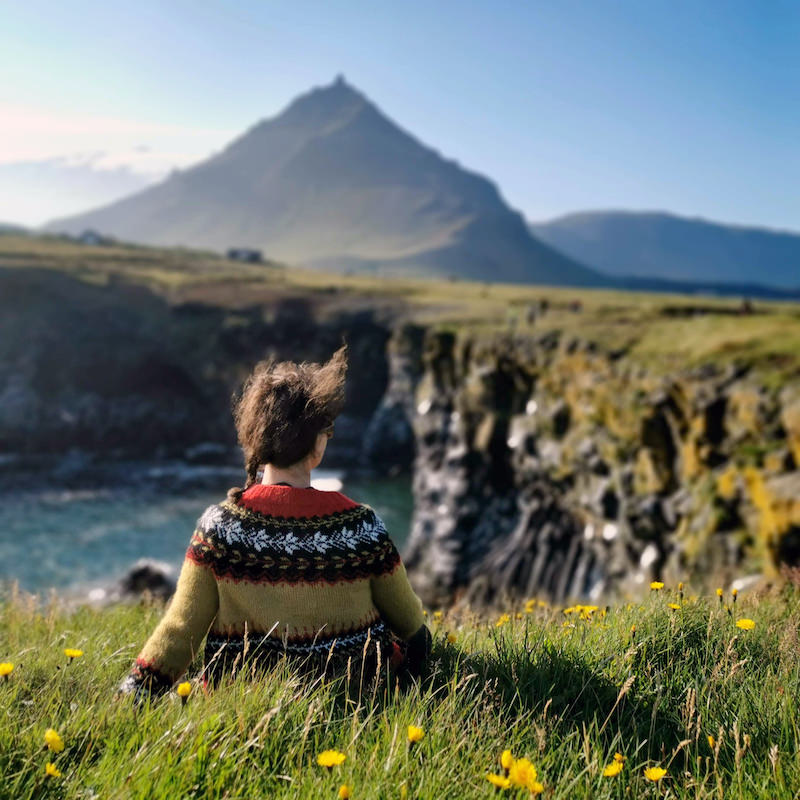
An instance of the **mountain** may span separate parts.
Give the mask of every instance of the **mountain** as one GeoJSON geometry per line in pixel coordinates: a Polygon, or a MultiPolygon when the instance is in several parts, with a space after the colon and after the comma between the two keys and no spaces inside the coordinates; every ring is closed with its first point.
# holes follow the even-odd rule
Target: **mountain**
{"type": "MultiPolygon", "coordinates": [[[[752,227],[727,225],[658,212],[592,211],[567,215],[548,222],[530,224],[533,234],[570,257],[617,278],[639,278],[656,284],[663,281],[711,285],[756,285],[786,290],[800,290],[800,234],[752,227]]],[[[643,285],[641,280],[632,283],[643,285]]]]}
{"type": "Polygon", "coordinates": [[[212,157],[128,197],[95,210],[48,223],[46,230],[73,233],[89,228],[124,240],[161,245],[190,245],[222,250],[235,246],[261,248],[270,259],[336,269],[368,270],[382,273],[431,274],[481,280],[577,285],[601,285],[604,278],[539,241],[530,233],[522,217],[507,206],[492,182],[447,160],[398,127],[360,92],[341,79],[299,97],[275,118],[263,120],[212,157]]]}

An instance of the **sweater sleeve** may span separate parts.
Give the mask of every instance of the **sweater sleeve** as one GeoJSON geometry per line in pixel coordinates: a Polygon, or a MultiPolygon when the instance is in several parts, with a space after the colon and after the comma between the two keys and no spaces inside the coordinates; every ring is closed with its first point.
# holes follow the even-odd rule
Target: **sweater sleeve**
{"type": "Polygon", "coordinates": [[[201,532],[195,532],[183,563],[174,595],[164,615],[139,653],[128,675],[119,687],[121,693],[133,693],[138,697],[148,691],[156,694],[166,692],[186,669],[196,654],[218,610],[218,593],[215,576],[209,564],[203,562],[201,542],[203,538],[201,532]]]}
{"type": "Polygon", "coordinates": [[[370,580],[373,602],[383,618],[396,635],[403,639],[410,639],[424,623],[421,601],[411,586],[399,553],[379,517],[375,516],[381,555],[378,568],[370,580]]]}

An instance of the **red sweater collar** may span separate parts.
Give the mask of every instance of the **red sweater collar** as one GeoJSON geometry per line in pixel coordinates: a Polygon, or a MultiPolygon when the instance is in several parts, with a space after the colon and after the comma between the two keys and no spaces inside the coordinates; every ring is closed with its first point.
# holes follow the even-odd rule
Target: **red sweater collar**
{"type": "Polygon", "coordinates": [[[267,515],[289,518],[306,518],[331,514],[355,508],[359,504],[340,492],[318,490],[312,487],[306,488],[266,484],[254,484],[245,491],[240,499],[243,506],[267,515]]]}

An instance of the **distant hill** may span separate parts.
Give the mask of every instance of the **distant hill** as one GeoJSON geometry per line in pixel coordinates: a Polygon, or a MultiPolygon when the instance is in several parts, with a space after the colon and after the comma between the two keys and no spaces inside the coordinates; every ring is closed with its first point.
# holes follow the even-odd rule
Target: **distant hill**
{"type": "MultiPolygon", "coordinates": [[[[155,176],[144,176],[124,167],[102,168],[88,155],[84,158],[56,157],[42,160],[0,164],[0,218],[17,219],[31,225],[53,217],[88,209],[117,200],[154,182],[155,176]]],[[[95,154],[95,160],[104,154],[95,154]]]]}
{"type": "Polygon", "coordinates": [[[530,229],[537,237],[562,252],[611,276],[622,278],[634,277],[641,280],[626,281],[631,288],[658,288],[663,281],[680,283],[724,286],[733,284],[746,288],[754,285],[789,290],[800,290],[800,234],[750,227],[732,226],[656,212],[594,211],[570,214],[548,222],[531,224],[530,229]]]}
{"type": "Polygon", "coordinates": [[[432,274],[482,280],[590,286],[603,284],[604,278],[539,241],[529,232],[523,218],[506,205],[492,182],[447,160],[398,127],[358,91],[340,79],[328,86],[313,90],[295,100],[277,117],[261,121],[213,157],[124,199],[89,212],[48,223],[46,230],[76,233],[88,228],[125,240],[162,245],[189,245],[224,250],[232,246],[258,247],[271,259],[327,268],[361,270],[381,273],[432,274]]]}
{"type": "Polygon", "coordinates": [[[27,229],[23,226],[17,224],[11,223],[5,223],[0,220],[0,234],[22,233],[26,233],[27,229]]]}

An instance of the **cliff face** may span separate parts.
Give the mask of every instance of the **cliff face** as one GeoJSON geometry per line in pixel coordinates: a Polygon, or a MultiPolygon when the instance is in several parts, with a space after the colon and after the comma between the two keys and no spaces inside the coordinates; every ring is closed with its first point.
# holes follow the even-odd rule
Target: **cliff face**
{"type": "Polygon", "coordinates": [[[69,449],[106,457],[180,457],[202,445],[219,457],[238,463],[231,412],[231,398],[256,361],[270,354],[294,360],[325,360],[345,340],[351,344],[347,412],[341,419],[327,459],[332,466],[354,463],[360,458],[363,431],[385,392],[387,379],[386,344],[390,331],[372,312],[321,301],[287,295],[237,308],[183,300],[174,302],[143,287],[114,279],[102,286],[49,270],[0,270],[0,452],[6,459],[43,457],[58,461],[69,449]]]}
{"type": "Polygon", "coordinates": [[[709,367],[661,378],[619,356],[555,334],[497,338],[428,334],[412,420],[417,446],[414,474],[415,515],[405,560],[417,588],[428,604],[448,603],[461,595],[477,603],[497,602],[505,595],[596,598],[610,591],[635,591],[656,578],[723,580],[749,570],[772,574],[783,564],[800,564],[800,384],[773,390],[759,384],[742,369],[709,367]]]}

